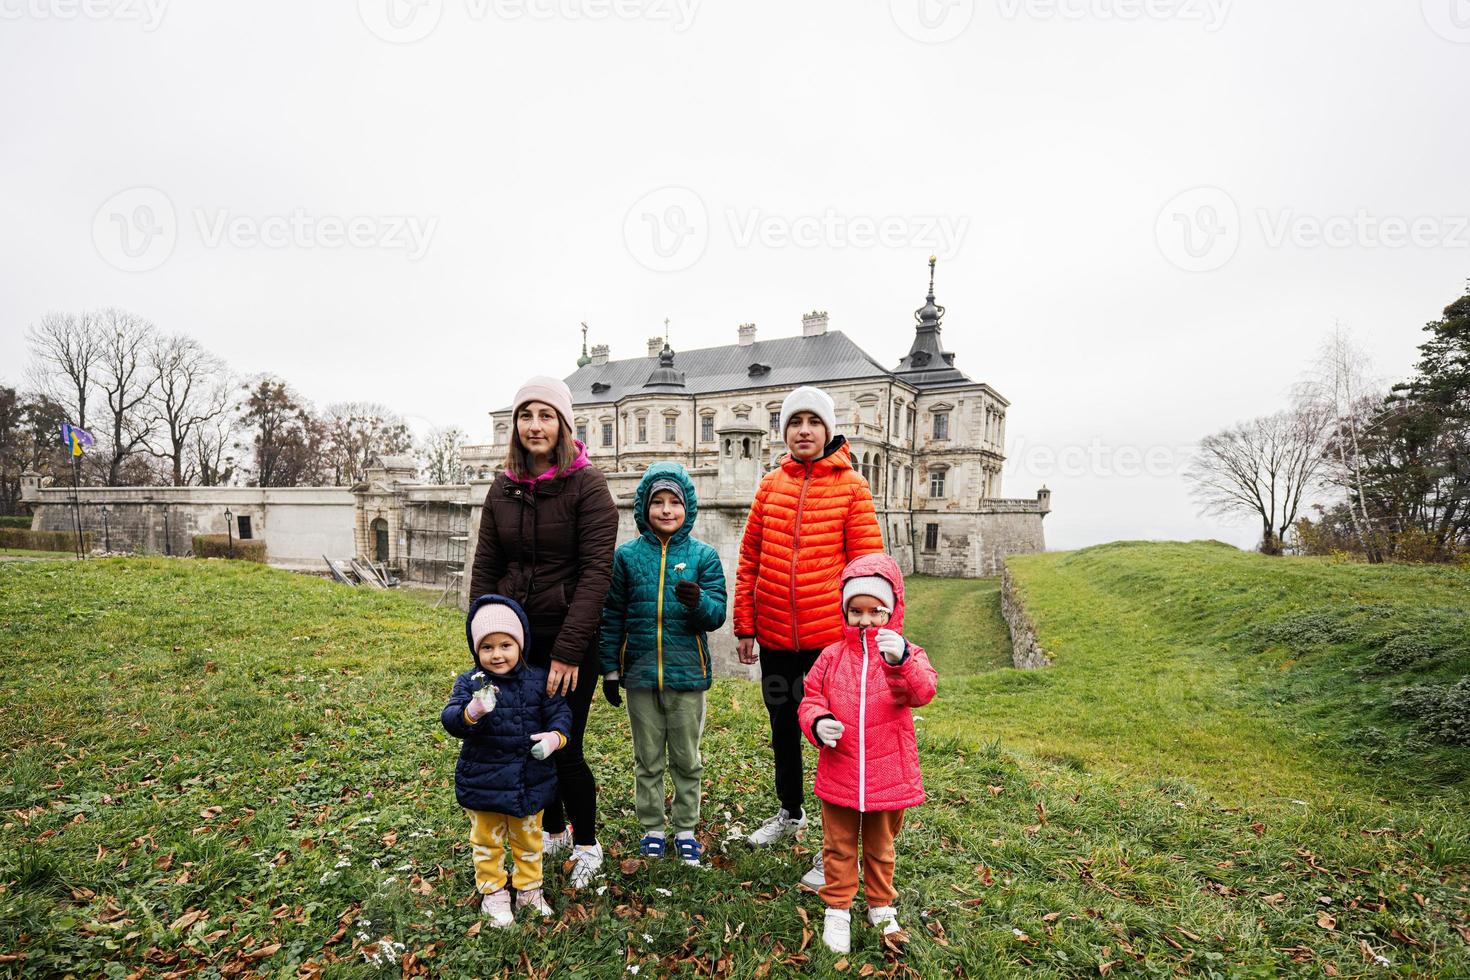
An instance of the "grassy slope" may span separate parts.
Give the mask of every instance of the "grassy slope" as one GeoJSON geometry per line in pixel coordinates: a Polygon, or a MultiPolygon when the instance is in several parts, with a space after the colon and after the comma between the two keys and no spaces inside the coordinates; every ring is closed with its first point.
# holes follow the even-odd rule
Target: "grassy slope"
{"type": "MultiPolygon", "coordinates": [[[[762,745],[764,716],[754,684],[720,682],[710,698],[705,826],[715,869],[610,867],[605,894],[555,898],[567,925],[472,937],[469,855],[448,778],[455,749],[435,717],[452,676],[465,661],[459,615],[408,599],[235,563],[127,559],[72,564],[0,563],[0,666],[10,688],[0,706],[0,967],[30,974],[98,974],[104,966],[290,972],[311,959],[338,975],[366,973],[384,935],[406,944],[419,963],[450,976],[520,970],[520,957],[559,976],[619,976],[631,960],[648,975],[697,958],[739,976],[793,972],[805,937],[800,911],[820,924],[819,903],[788,888],[803,855],[751,852],[719,842],[767,808],[769,755],[762,745]]],[[[1178,970],[1258,975],[1372,972],[1365,949],[1424,974],[1470,973],[1464,939],[1466,846],[1464,811],[1378,800],[1358,790],[1361,777],[1320,778],[1334,804],[1302,807],[1211,780],[1194,749],[1157,731],[1133,748],[1123,727],[1095,727],[1075,709],[1081,698],[1137,719],[1149,713],[1125,707],[1140,691],[1106,669],[1081,686],[1062,682],[1105,606],[1079,610],[1046,592],[1051,561],[1099,562],[1083,553],[1023,562],[1029,601],[1061,660],[1046,676],[1005,670],[970,681],[947,679],[920,732],[931,803],[912,814],[901,839],[899,888],[914,939],[902,966],[923,975],[1009,975],[1030,964],[1038,975],[1165,974],[1178,970]],[[1067,754],[1066,766],[1007,751],[1020,745],[1067,754]],[[1173,758],[1191,778],[1151,778],[1173,758]],[[1320,897],[1331,901],[1332,929],[1319,925],[1320,897]]],[[[618,852],[635,840],[624,720],[599,700],[588,752],[604,786],[605,843],[618,852]]],[[[1141,632],[1132,657],[1167,653],[1166,630],[1141,614],[1118,621],[1141,632]]],[[[898,969],[863,928],[850,966],[898,969]]],[[[1272,778],[1296,780],[1299,754],[1285,752],[1272,778]]],[[[807,967],[829,970],[834,961],[811,940],[807,967]]],[[[1189,715],[1213,732],[1213,695],[1189,715]]],[[[1231,769],[1258,765],[1249,751],[1223,759],[1231,769]]],[[[1106,579],[1104,560],[1088,575],[1106,579]]]]}

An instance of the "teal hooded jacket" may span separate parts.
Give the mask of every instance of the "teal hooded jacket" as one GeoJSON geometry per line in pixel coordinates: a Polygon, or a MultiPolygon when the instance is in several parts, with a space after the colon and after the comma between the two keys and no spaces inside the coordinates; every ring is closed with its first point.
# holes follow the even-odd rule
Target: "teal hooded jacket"
{"type": "Polygon", "coordinates": [[[634,514],[639,537],[620,546],[614,556],[611,584],[602,613],[600,636],[600,665],[604,675],[617,670],[622,686],[634,689],[707,690],[712,679],[707,633],[722,626],[726,617],[727,593],[724,570],[716,549],[691,537],[698,510],[696,491],[685,469],[677,463],[662,462],[647,468],[635,493],[634,514]],[[660,478],[675,480],[684,490],[686,520],[665,545],[649,526],[647,516],[651,485],[660,478]],[[696,581],[703,591],[695,609],[686,608],[675,596],[675,586],[680,579],[696,581]]]}

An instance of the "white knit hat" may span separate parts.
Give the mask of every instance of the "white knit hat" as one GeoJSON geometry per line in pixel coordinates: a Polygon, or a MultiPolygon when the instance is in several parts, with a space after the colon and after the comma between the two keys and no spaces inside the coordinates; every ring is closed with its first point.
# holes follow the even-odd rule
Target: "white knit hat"
{"type": "Polygon", "coordinates": [[[563,425],[570,425],[573,413],[573,399],[569,388],[565,382],[557,378],[546,376],[536,376],[527,380],[516,393],[512,408],[513,417],[524,404],[535,401],[547,404],[557,411],[563,425]]]}
{"type": "Polygon", "coordinates": [[[896,599],[892,584],[885,578],[879,575],[855,576],[843,585],[843,606],[844,610],[853,597],[861,595],[875,597],[886,608],[891,611],[895,609],[896,599]]]}
{"type": "Polygon", "coordinates": [[[484,637],[492,633],[505,633],[514,639],[519,647],[524,647],[524,632],[520,618],[510,606],[500,602],[488,602],[477,609],[470,622],[472,649],[477,650],[484,637]]]}
{"type": "Polygon", "coordinates": [[[783,402],[780,415],[780,438],[784,439],[787,426],[791,417],[796,413],[805,411],[816,414],[826,426],[828,440],[836,435],[835,404],[831,396],[821,389],[811,386],[802,386],[791,392],[783,402]]]}

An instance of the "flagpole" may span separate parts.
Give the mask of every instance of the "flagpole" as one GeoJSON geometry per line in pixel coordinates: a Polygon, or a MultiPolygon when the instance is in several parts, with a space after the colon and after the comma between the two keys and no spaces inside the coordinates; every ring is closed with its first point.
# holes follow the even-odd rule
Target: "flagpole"
{"type": "Polygon", "coordinates": [[[74,521],[76,536],[77,555],[79,560],[85,559],[80,514],[79,487],[79,474],[78,457],[73,454],[72,459],[74,482],[74,521]]]}

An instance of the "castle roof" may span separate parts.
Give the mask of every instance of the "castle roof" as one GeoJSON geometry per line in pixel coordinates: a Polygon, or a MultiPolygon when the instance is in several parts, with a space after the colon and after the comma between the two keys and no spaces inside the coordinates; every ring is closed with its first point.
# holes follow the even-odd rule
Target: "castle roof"
{"type": "MultiPolygon", "coordinates": [[[[814,336],[800,336],[677,352],[677,365],[685,380],[681,393],[695,395],[764,387],[789,388],[801,385],[857,379],[888,379],[894,375],[838,330],[814,336]]],[[[614,403],[631,395],[652,393],[645,383],[650,382],[651,358],[641,357],[586,365],[565,378],[576,404],[614,403]]]]}

